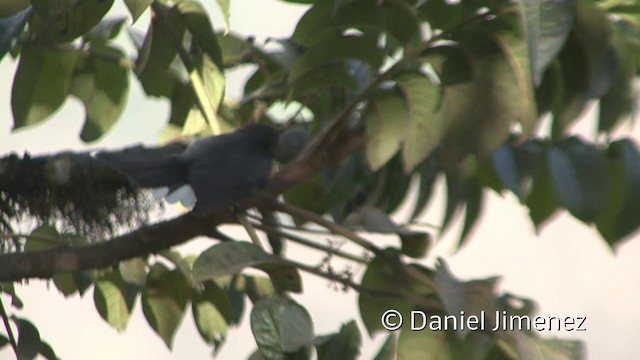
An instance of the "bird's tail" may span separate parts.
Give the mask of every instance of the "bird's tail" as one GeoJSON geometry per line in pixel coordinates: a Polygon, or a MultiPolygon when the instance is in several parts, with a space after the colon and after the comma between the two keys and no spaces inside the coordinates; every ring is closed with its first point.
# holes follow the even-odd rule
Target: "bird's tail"
{"type": "Polygon", "coordinates": [[[186,181],[187,176],[186,172],[186,168],[181,159],[175,156],[159,157],[147,154],[127,154],[110,152],[112,153],[100,153],[96,156],[105,161],[130,177],[141,187],[152,188],[167,187],[171,189],[183,185],[186,181]]]}

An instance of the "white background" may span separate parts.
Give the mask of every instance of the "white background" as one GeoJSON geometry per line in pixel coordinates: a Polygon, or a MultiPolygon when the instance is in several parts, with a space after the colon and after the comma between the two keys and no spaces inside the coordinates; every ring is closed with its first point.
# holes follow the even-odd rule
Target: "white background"
{"type": "MultiPolygon", "coordinates": [[[[587,331],[578,333],[562,332],[541,335],[585,340],[590,359],[637,359],[637,340],[640,336],[640,313],[637,309],[640,272],[640,239],[635,235],[612,252],[594,230],[563,213],[536,235],[526,211],[511,194],[501,197],[489,192],[484,215],[467,245],[458,251],[454,245],[461,229],[458,223],[439,240],[425,263],[432,265],[437,255],[447,259],[454,274],[464,279],[501,275],[500,289],[538,300],[540,316],[587,316],[587,331]]],[[[211,349],[202,342],[188,312],[175,338],[173,351],[169,351],[146,323],[138,302],[126,332],[119,334],[105,323],[95,311],[91,290],[82,299],[76,296],[66,299],[53,286],[41,281],[34,281],[17,289],[25,304],[25,309],[14,313],[34,321],[45,340],[49,342],[63,359],[193,359],[208,358],[211,349]]],[[[38,126],[11,133],[10,88],[16,63],[7,55],[0,64],[0,154],[28,151],[33,154],[85,148],[78,138],[84,116],[82,106],[71,98],[51,120],[38,126]]],[[[113,131],[93,147],[117,147],[139,142],[156,143],[159,132],[168,117],[168,106],[166,102],[146,98],[133,78],[130,98],[123,118],[113,131]]],[[[232,5],[232,29],[238,33],[277,37],[289,35],[304,8],[270,0],[233,0],[232,5]]],[[[346,294],[332,289],[328,281],[304,276],[304,295],[294,297],[311,312],[317,334],[337,331],[341,324],[355,318],[359,321],[356,296],[351,292],[346,294]]],[[[245,358],[256,348],[245,315],[245,322],[239,329],[232,329],[219,357],[223,359],[245,358]]],[[[423,222],[439,223],[443,214],[444,188],[440,183],[423,222]]],[[[315,265],[321,256],[291,245],[288,256],[315,265]]],[[[380,338],[373,342],[363,330],[363,358],[370,359],[379,347],[380,338]]],[[[212,244],[207,240],[198,240],[180,248],[187,253],[194,253],[212,244]]],[[[595,131],[593,122],[586,121],[574,130],[591,139],[595,131]]],[[[239,75],[231,78],[227,94],[239,95],[239,75]]],[[[213,1],[204,1],[213,13],[216,27],[223,26],[213,1]]],[[[111,14],[127,14],[121,2],[117,2],[111,14]]],[[[0,359],[12,359],[11,350],[0,351],[0,359]]],[[[147,13],[137,24],[143,28],[148,21],[147,13]]],[[[639,137],[640,129],[622,129],[639,137]]],[[[123,35],[121,44],[128,46],[123,35]]],[[[3,296],[3,301],[7,306],[8,298],[3,296]]]]}

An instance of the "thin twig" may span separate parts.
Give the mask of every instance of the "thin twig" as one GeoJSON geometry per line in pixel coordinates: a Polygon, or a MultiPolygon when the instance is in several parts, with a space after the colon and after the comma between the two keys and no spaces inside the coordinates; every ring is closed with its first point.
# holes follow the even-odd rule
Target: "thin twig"
{"type": "Polygon", "coordinates": [[[1,316],[12,348],[16,356],[17,359],[18,355],[18,352],[17,343],[12,330],[10,326],[9,319],[3,303],[1,297],[0,299],[0,316],[1,316]]]}
{"type": "Polygon", "coordinates": [[[270,204],[273,210],[280,211],[305,220],[311,221],[326,228],[331,231],[348,239],[376,255],[398,264],[404,273],[411,278],[432,288],[437,290],[437,286],[434,280],[418,270],[412,267],[408,266],[401,262],[394,256],[384,251],[352,231],[310,211],[288,204],[274,202],[270,204]]]}
{"type": "Polygon", "coordinates": [[[367,293],[371,295],[395,298],[409,301],[417,305],[430,312],[438,312],[442,311],[442,307],[438,301],[434,299],[425,298],[417,296],[415,294],[401,290],[395,291],[379,289],[363,286],[355,282],[348,277],[333,273],[324,272],[317,268],[288,259],[282,259],[282,262],[293,266],[305,272],[333,281],[337,282],[360,293],[367,293]]]}
{"type": "Polygon", "coordinates": [[[325,246],[306,239],[290,233],[276,229],[274,226],[262,223],[264,224],[253,224],[255,227],[268,233],[272,233],[284,237],[293,242],[333,255],[356,262],[363,264],[369,263],[366,259],[350,254],[335,248],[325,246]]]}
{"type": "Polygon", "coordinates": [[[252,241],[252,242],[263,250],[264,250],[264,246],[263,246],[257,233],[251,222],[249,222],[247,217],[243,214],[238,213],[236,216],[240,224],[244,227],[252,241]]]}

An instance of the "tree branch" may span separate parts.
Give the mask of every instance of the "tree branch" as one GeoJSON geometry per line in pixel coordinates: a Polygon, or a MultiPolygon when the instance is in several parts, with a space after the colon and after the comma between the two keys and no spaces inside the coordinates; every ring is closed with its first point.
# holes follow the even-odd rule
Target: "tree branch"
{"type": "Polygon", "coordinates": [[[124,260],[160,251],[185,242],[197,236],[207,236],[213,232],[215,226],[224,223],[233,222],[231,211],[222,211],[211,217],[196,217],[189,213],[176,218],[141,228],[132,232],[107,241],[76,247],[59,247],[41,251],[5,254],[0,256],[0,281],[15,281],[28,278],[50,278],[56,273],[102,268],[115,265],[124,260]]]}

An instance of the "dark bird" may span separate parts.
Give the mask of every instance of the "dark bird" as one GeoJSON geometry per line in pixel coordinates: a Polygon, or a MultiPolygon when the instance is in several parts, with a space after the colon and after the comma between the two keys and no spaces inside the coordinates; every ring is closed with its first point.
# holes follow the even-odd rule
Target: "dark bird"
{"type": "MultiPolygon", "coordinates": [[[[182,195],[189,194],[195,197],[194,215],[208,215],[219,209],[233,205],[266,185],[278,140],[278,131],[267,125],[254,124],[242,128],[232,133],[199,139],[177,153],[160,149],[130,152],[103,152],[96,155],[132,178],[139,186],[147,188],[167,188],[164,192],[168,201],[175,200],[182,195]]],[[[179,199],[188,206],[190,201],[179,199]]]]}

